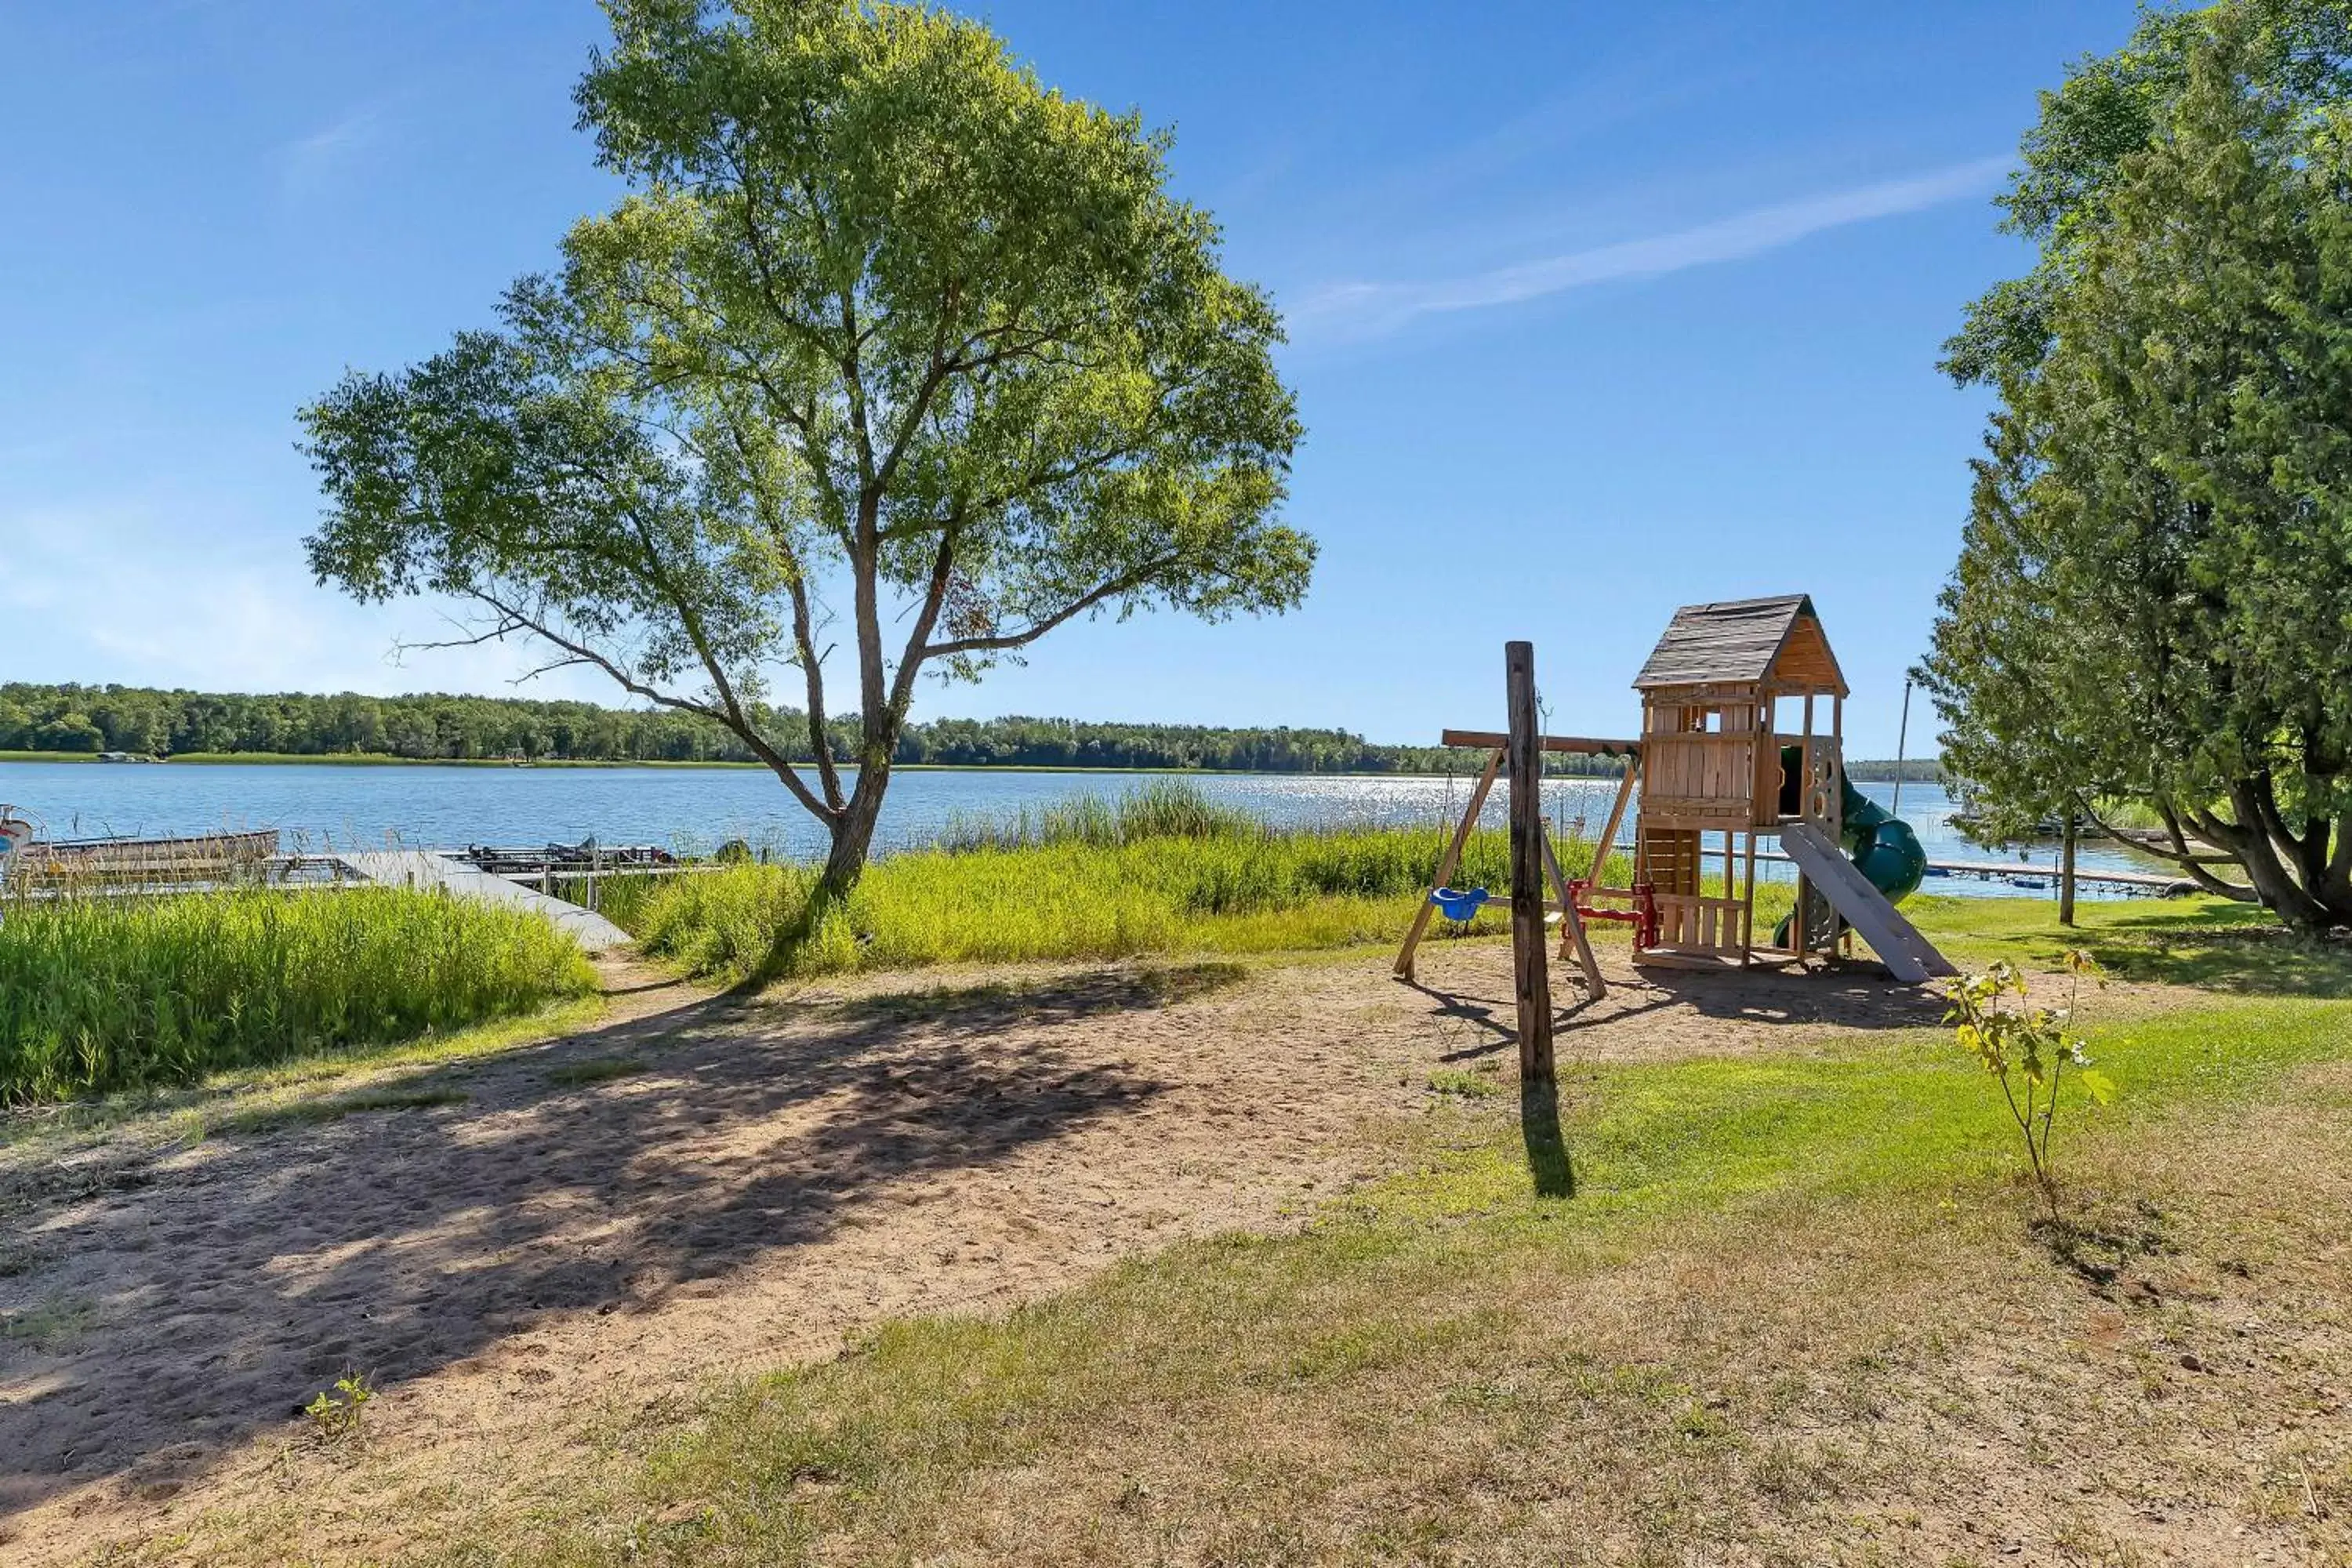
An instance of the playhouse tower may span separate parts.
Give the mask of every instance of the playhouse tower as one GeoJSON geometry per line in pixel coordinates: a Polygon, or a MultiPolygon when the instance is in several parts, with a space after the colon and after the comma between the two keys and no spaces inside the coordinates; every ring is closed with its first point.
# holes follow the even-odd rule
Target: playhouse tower
{"type": "Polygon", "coordinates": [[[1754,926],[1757,840],[1807,823],[1834,844],[1840,837],[1843,791],[1842,706],[1849,689],[1808,595],[1689,605],[1678,610],[1633,683],[1644,704],[1637,762],[1640,786],[1633,884],[1646,889],[1655,910],[1654,939],[1637,950],[1637,962],[1667,964],[1746,964],[1759,957],[1801,961],[1821,935],[1792,921],[1786,949],[1758,942],[1754,926]]]}

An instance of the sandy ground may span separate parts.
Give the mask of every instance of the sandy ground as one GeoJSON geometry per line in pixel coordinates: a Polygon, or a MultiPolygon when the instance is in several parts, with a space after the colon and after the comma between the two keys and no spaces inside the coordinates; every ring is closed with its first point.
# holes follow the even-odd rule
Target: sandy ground
{"type": "MultiPolygon", "coordinates": [[[[859,1326],[904,1312],[1003,1309],[1180,1236],[1294,1225],[1316,1200],[1380,1168],[1396,1126],[1430,1103],[1429,1071],[1510,1053],[1508,946],[1486,942],[1425,947],[1418,987],[1391,980],[1381,952],[1275,968],[1204,963],[898,978],[747,1001],[705,996],[642,969],[609,968],[615,1017],[587,1034],[468,1064],[375,1076],[362,1088],[447,1090],[461,1101],[172,1145],[130,1142],[80,1174],[0,1171],[0,1556],[28,1564],[179,1528],[200,1510],[315,1489],[321,1519],[375,1510],[457,1473],[496,1494],[583,1456],[583,1424],[688,1399],[705,1380],[833,1352],[859,1326]],[[297,1408],[350,1367],[377,1386],[364,1474],[320,1461],[297,1408]],[[619,1058],[635,1070],[588,1083],[565,1068],[619,1058]]],[[[1611,996],[1585,1005],[1562,983],[1564,1060],[1757,1049],[1936,1021],[1941,1002],[1868,971],[1816,976],[1643,974],[1610,959],[1611,996]]]]}

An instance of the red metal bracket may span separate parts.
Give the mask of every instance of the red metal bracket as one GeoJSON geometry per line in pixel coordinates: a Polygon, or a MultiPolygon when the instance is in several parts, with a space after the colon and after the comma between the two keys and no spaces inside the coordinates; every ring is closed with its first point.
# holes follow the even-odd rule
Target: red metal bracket
{"type": "Polygon", "coordinates": [[[1633,884],[1629,894],[1614,894],[1611,896],[1630,896],[1633,906],[1631,910],[1601,909],[1588,902],[1594,884],[1590,878],[1569,880],[1570,896],[1580,918],[1633,924],[1636,950],[1654,947],[1659,937],[1660,926],[1653,884],[1645,881],[1633,884]]]}

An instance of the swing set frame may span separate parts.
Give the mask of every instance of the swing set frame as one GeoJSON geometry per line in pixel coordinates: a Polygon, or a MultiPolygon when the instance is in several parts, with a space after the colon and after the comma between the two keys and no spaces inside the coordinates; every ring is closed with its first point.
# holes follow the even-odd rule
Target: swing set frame
{"type": "MultiPolygon", "coordinates": [[[[1654,933],[1658,913],[1649,887],[1638,880],[1625,889],[1599,884],[1608,854],[1628,810],[1638,772],[1639,742],[1562,736],[1536,736],[1535,746],[1542,753],[1625,757],[1628,763],[1596,847],[1592,876],[1571,880],[1563,874],[1547,827],[1540,828],[1542,864],[1550,896],[1542,902],[1548,920],[1556,920],[1560,929],[1559,957],[1575,959],[1587,997],[1596,1000],[1607,995],[1607,985],[1590,945],[1585,922],[1591,920],[1634,924],[1637,941],[1654,933]],[[1622,908],[1598,904],[1601,899],[1622,901],[1622,908]]],[[[1509,737],[1502,732],[1448,730],[1442,732],[1441,743],[1449,748],[1487,751],[1488,756],[1434,875],[1433,888],[1448,887],[1508,755],[1509,737]]],[[[1426,897],[1419,907],[1394,964],[1394,974],[1409,983],[1416,979],[1415,953],[1435,912],[1436,904],[1426,897]]]]}

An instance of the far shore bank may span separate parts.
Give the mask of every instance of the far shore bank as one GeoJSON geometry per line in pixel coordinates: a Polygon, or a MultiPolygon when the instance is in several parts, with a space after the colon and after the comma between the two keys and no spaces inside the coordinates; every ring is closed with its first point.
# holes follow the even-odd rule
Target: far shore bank
{"type": "MultiPolygon", "coordinates": [[[[207,752],[107,763],[126,766],[173,764],[210,766],[269,765],[509,769],[624,769],[769,771],[759,762],[709,761],[463,758],[419,758],[359,753],[318,754],[207,752]]],[[[1479,753],[1465,752],[1462,767],[1444,770],[1411,769],[1307,771],[1156,766],[1105,766],[1018,763],[894,763],[892,773],[1016,773],[1107,776],[1177,774],[1201,776],[1292,778],[1381,778],[1444,777],[1475,774],[1484,765],[1479,753]]],[[[92,753],[0,751],[0,762],[98,763],[104,760],[92,753]]],[[[1553,774],[1555,780],[1580,777],[1609,781],[1618,774],[1553,774]]],[[[845,774],[857,772],[856,763],[840,762],[835,767],[845,774]]],[[[814,763],[796,763],[799,772],[814,774],[814,763]]]]}
{"type": "MultiPolygon", "coordinates": [[[[45,763],[129,766],[171,764],[211,766],[266,766],[440,767],[493,769],[626,769],[767,771],[764,763],[730,761],[464,758],[419,758],[366,753],[190,752],[158,758],[107,759],[94,753],[0,750],[0,763],[45,763]]],[[[1461,766],[1448,769],[1339,770],[1328,771],[1011,763],[895,763],[892,773],[1017,773],[1108,776],[1175,774],[1283,778],[1386,778],[1454,777],[1476,773],[1483,765],[1482,753],[1464,750],[1461,766]]],[[[1850,771],[1856,784],[1894,784],[1892,768],[1850,771]]],[[[1619,773],[1548,774],[1555,782],[1576,779],[1612,780],[1619,773]]],[[[1904,783],[1937,784],[1939,779],[1906,776],[1904,783]]],[[[857,771],[855,763],[835,764],[845,773],[857,771]]],[[[799,771],[814,773],[814,763],[801,763],[799,771]]]]}

